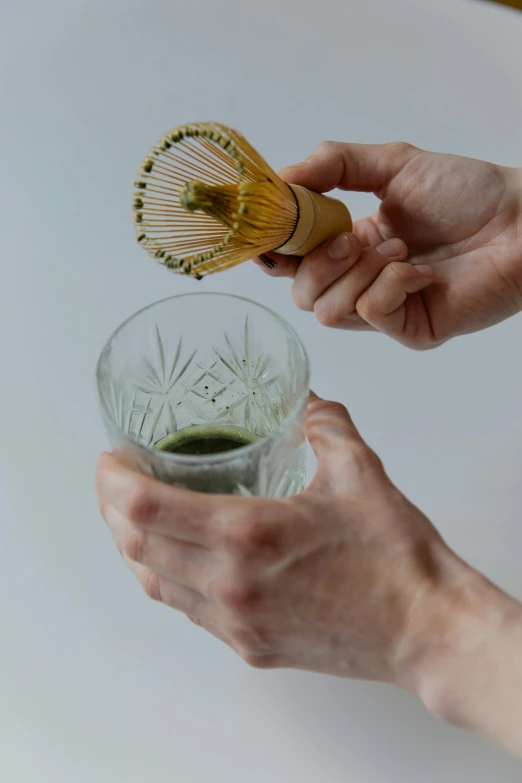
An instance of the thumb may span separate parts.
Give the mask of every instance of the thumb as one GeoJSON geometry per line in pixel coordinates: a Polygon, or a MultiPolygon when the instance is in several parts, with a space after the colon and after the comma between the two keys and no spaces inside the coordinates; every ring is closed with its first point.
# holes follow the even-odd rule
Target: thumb
{"type": "Polygon", "coordinates": [[[328,141],[319,145],[312,155],[303,162],[286,168],[279,172],[282,179],[290,184],[301,185],[317,192],[326,192],[336,188],[380,194],[419,151],[415,146],[404,143],[374,144],[352,144],[328,141]]]}
{"type": "Polygon", "coordinates": [[[314,392],[310,392],[307,411],[307,437],[318,460],[318,469],[314,483],[333,483],[339,478],[345,483],[347,479],[347,468],[351,471],[367,457],[371,459],[372,453],[361,437],[350,416],[345,406],[336,402],[327,401],[317,396],[314,392]]]}

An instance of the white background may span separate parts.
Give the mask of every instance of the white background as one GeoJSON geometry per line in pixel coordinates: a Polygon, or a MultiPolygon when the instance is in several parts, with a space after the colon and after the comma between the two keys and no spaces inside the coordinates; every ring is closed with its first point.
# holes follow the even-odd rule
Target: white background
{"type": "MultiPolygon", "coordinates": [[[[237,0],[34,0],[6,3],[0,9],[1,209],[0,346],[0,778],[7,783],[141,783],[145,781],[243,783],[351,783],[520,782],[522,766],[479,739],[438,724],[411,696],[385,686],[348,682],[294,672],[262,672],[250,670],[226,648],[173,612],[148,601],[123,565],[98,514],[92,484],[95,457],[106,443],[93,398],[93,370],[99,350],[113,327],[138,308],[165,295],[201,289],[246,294],[275,308],[296,326],[310,352],[316,391],[344,402],[400,487],[428,513],[457,551],[514,595],[522,598],[521,448],[521,318],[425,354],[412,353],[379,336],[328,331],[292,306],[288,282],[269,279],[249,264],[201,283],[172,276],[152,262],[135,243],[129,208],[134,174],[148,147],[167,129],[184,121],[212,119],[236,126],[276,168],[306,156],[324,138],[370,142],[405,139],[430,149],[461,153],[512,165],[522,165],[522,14],[474,0],[266,0],[254,3],[237,0]]],[[[374,208],[373,196],[346,196],[356,218],[374,208]]]]}

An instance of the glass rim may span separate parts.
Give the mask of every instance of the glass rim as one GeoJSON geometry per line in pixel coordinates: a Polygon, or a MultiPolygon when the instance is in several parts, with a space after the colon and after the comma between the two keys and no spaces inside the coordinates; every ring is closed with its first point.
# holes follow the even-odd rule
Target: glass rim
{"type": "Polygon", "coordinates": [[[95,372],[96,394],[99,409],[105,422],[120,433],[132,446],[147,455],[153,454],[158,458],[168,462],[195,466],[231,462],[247,454],[253,453],[281,435],[297,416],[309,395],[310,373],[310,363],[308,354],[302,341],[294,327],[272,309],[252,299],[238,295],[213,291],[203,291],[172,295],[148,304],[136,311],[121,322],[106,340],[97,360],[95,372]],[[254,442],[226,452],[201,456],[162,451],[151,446],[144,446],[124,432],[112,417],[100,390],[101,364],[108,355],[114,341],[130,322],[149,310],[166,302],[194,297],[205,297],[207,296],[238,300],[265,312],[275,319],[301,349],[304,367],[303,390],[298,397],[295,407],[276,430],[260,437],[254,442]]]}

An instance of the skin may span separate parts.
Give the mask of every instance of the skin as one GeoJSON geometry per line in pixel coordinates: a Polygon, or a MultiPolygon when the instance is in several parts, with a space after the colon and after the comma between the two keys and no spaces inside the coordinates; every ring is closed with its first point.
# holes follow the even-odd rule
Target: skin
{"type": "MultiPolygon", "coordinates": [[[[489,582],[450,550],[431,523],[390,481],[378,457],[365,444],[344,407],[311,395],[308,410],[308,436],[319,462],[314,482],[299,496],[282,500],[201,494],[163,484],[129,469],[107,453],[99,459],[96,480],[100,509],[120,553],[149,596],[181,612],[235,650],[248,664],[260,668],[291,667],[344,677],[384,681],[412,691],[438,718],[482,734],[522,757],[522,606],[489,582]]],[[[367,146],[326,143],[305,163],[282,173],[288,181],[325,191],[334,187],[375,192],[382,200],[378,213],[355,224],[354,233],[336,238],[302,260],[279,256],[274,275],[294,277],[293,295],[299,307],[314,311],[323,324],[348,329],[374,328],[413,348],[434,347],[453,336],[482,329],[520,311],[522,286],[521,171],[456,157],[422,152],[408,145],[367,146]]]]}
{"type": "Polygon", "coordinates": [[[294,277],[293,296],[298,308],[313,312],[323,325],[344,329],[370,329],[382,332],[413,349],[433,348],[455,336],[477,331],[504,320],[522,309],[522,169],[515,169],[453,155],[426,152],[408,144],[363,145],[325,142],[304,162],[280,171],[283,180],[322,192],[336,189],[372,192],[382,201],[376,213],[355,223],[354,232],[326,243],[302,260],[268,253],[278,264],[268,275],[294,277]],[[329,247],[345,242],[344,257],[330,258],[329,247]]]}
{"type": "Polygon", "coordinates": [[[388,478],[378,457],[366,446],[343,406],[311,396],[308,413],[308,438],[318,458],[318,471],[310,487],[297,497],[281,500],[200,494],[168,486],[123,467],[112,455],[102,455],[98,464],[97,487],[101,510],[116,546],[149,597],[182,612],[237,652],[250,665],[259,668],[291,667],[343,677],[384,681],[412,691],[440,718],[480,732],[522,755],[522,608],[452,553],[428,519],[397,490],[388,478]]]}

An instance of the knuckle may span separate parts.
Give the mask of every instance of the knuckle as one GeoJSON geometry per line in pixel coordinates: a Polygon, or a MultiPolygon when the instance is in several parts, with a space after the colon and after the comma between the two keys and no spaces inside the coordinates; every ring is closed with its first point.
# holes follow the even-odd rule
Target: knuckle
{"type": "Polygon", "coordinates": [[[374,317],[379,314],[379,309],[373,297],[366,293],[359,297],[356,304],[356,309],[357,313],[363,320],[368,322],[374,317]]]}
{"type": "Polygon", "coordinates": [[[390,151],[397,155],[401,156],[411,154],[418,149],[412,144],[408,142],[402,141],[397,141],[395,142],[390,142],[389,147],[390,151]]]}
{"type": "Polygon", "coordinates": [[[134,491],[130,493],[125,503],[124,516],[134,522],[152,522],[157,515],[159,509],[157,500],[153,497],[148,489],[142,485],[138,485],[134,491]]]}
{"type": "Polygon", "coordinates": [[[226,630],[227,635],[235,647],[252,653],[259,649],[260,645],[257,633],[252,629],[245,625],[240,625],[236,623],[232,623],[226,630]]]}
{"type": "Polygon", "coordinates": [[[375,474],[384,474],[384,468],[383,463],[380,457],[370,448],[366,447],[367,449],[366,463],[369,469],[375,474]]]}
{"type": "Polygon", "coordinates": [[[210,591],[211,597],[224,607],[238,614],[248,612],[253,609],[260,599],[260,591],[249,583],[244,577],[236,576],[236,577],[225,579],[218,582],[213,585],[210,591]]]}
{"type": "Polygon", "coordinates": [[[438,341],[431,341],[427,339],[417,339],[411,341],[407,344],[409,348],[418,352],[424,352],[432,350],[438,347],[443,344],[444,340],[438,341]]]}
{"type": "Polygon", "coordinates": [[[318,146],[317,150],[327,154],[336,151],[339,146],[338,142],[331,140],[323,140],[318,146]]]}
{"type": "Polygon", "coordinates": [[[360,441],[352,444],[347,454],[347,458],[351,472],[361,479],[369,475],[373,476],[383,470],[382,462],[376,453],[369,448],[364,442],[360,441]]]}
{"type": "Polygon", "coordinates": [[[414,271],[410,264],[398,261],[394,261],[387,265],[386,270],[389,276],[398,278],[401,282],[407,280],[411,275],[414,271]]]}
{"type": "Polygon", "coordinates": [[[313,304],[321,295],[325,289],[335,283],[342,273],[339,271],[337,278],[332,280],[330,276],[331,272],[331,263],[328,264],[327,246],[329,242],[325,242],[305,256],[301,262],[294,286],[305,302],[309,303],[309,309],[313,310],[313,304]]]}
{"type": "Polygon", "coordinates": [[[328,401],[323,401],[323,406],[324,412],[330,415],[343,416],[348,416],[348,411],[345,405],[339,402],[335,401],[328,401]]]}
{"type": "Polygon", "coordinates": [[[332,406],[337,406],[341,408],[345,408],[342,404],[335,401],[330,401],[320,397],[316,396],[309,400],[309,410],[316,412],[320,412],[331,409],[332,406]]]}
{"type": "Polygon", "coordinates": [[[310,295],[304,290],[302,285],[294,284],[292,287],[292,297],[297,308],[303,311],[309,312],[313,311],[313,301],[310,295]]]}
{"type": "Polygon", "coordinates": [[[318,320],[324,327],[337,328],[342,325],[343,318],[337,307],[333,307],[321,298],[315,302],[314,308],[314,312],[318,320]]]}
{"type": "Polygon", "coordinates": [[[314,429],[322,427],[328,421],[334,418],[338,421],[349,418],[349,414],[346,406],[339,402],[317,398],[310,401],[308,407],[308,414],[309,418],[308,425],[309,429],[314,429]]]}
{"type": "Polygon", "coordinates": [[[277,522],[272,522],[260,517],[260,519],[244,520],[231,531],[232,546],[235,551],[245,555],[259,555],[270,556],[279,554],[283,544],[283,531],[281,527],[277,522]]]}
{"type": "Polygon", "coordinates": [[[257,669],[272,669],[276,668],[280,665],[278,657],[272,654],[257,654],[249,650],[245,650],[240,648],[237,652],[243,660],[249,667],[257,669]]]}
{"type": "Polygon", "coordinates": [[[144,591],[149,598],[155,601],[162,601],[161,586],[161,581],[159,575],[151,569],[145,569],[141,576],[140,581],[144,591]]]}
{"type": "Polygon", "coordinates": [[[146,548],[146,541],[147,537],[145,532],[133,527],[130,527],[124,534],[121,544],[121,550],[124,555],[134,562],[143,562],[146,548]]]}

